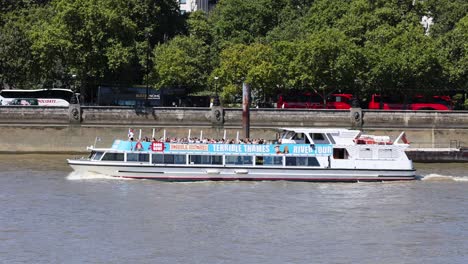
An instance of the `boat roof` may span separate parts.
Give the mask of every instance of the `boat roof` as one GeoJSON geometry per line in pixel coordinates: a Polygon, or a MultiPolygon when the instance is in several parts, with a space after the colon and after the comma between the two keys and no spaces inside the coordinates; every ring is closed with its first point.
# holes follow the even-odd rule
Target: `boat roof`
{"type": "Polygon", "coordinates": [[[314,128],[294,127],[286,127],[282,128],[279,128],[279,130],[288,131],[292,131],[298,133],[330,133],[349,132],[354,132],[358,133],[361,131],[357,130],[353,130],[345,128],[319,128],[321,127],[314,128]]]}

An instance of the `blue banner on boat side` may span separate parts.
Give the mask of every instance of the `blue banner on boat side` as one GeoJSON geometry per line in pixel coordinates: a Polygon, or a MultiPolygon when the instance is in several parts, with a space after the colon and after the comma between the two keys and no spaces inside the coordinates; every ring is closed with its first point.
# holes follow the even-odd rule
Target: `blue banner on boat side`
{"type": "Polygon", "coordinates": [[[111,148],[116,150],[125,151],[130,151],[137,150],[146,151],[150,150],[151,142],[145,142],[131,141],[119,140],[115,140],[111,148]]]}
{"type": "MultiPolygon", "coordinates": [[[[277,145],[273,144],[196,144],[168,143],[164,143],[163,153],[201,153],[237,155],[272,155],[279,154],[302,155],[325,156],[329,156],[333,154],[333,148],[331,144],[317,144],[313,145],[305,144],[281,144],[277,145]]],[[[151,142],[135,142],[119,140],[115,140],[111,148],[114,149],[124,151],[133,151],[137,150],[146,151],[151,151],[151,142]]]]}
{"type": "Polygon", "coordinates": [[[223,154],[250,155],[267,155],[282,154],[303,155],[326,156],[332,155],[333,151],[332,145],[328,144],[317,144],[313,145],[303,144],[283,144],[279,145],[269,144],[183,144],[165,143],[165,148],[164,152],[177,153],[183,152],[223,154]]]}

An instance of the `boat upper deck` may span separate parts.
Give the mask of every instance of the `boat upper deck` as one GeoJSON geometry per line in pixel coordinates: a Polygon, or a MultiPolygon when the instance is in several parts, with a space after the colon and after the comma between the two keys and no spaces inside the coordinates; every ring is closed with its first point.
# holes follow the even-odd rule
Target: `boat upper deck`
{"type": "Polygon", "coordinates": [[[223,155],[252,155],[273,156],[281,154],[295,156],[295,155],[320,156],[329,156],[333,154],[333,146],[330,144],[318,144],[314,145],[306,144],[217,144],[195,143],[173,143],[153,141],[154,142],[147,142],[120,140],[115,140],[111,148],[109,149],[101,149],[93,148],[94,151],[130,152],[134,151],[145,152],[149,152],[171,154],[192,154],[223,155]]]}

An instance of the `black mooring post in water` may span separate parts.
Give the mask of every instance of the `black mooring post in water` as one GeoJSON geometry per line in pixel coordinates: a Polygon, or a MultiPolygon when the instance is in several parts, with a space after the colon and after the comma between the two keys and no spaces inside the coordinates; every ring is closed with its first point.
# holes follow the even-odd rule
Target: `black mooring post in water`
{"type": "Polygon", "coordinates": [[[244,138],[250,138],[250,132],[249,134],[250,126],[250,111],[249,113],[251,93],[250,87],[247,83],[243,83],[243,91],[242,112],[242,123],[244,134],[244,138]]]}

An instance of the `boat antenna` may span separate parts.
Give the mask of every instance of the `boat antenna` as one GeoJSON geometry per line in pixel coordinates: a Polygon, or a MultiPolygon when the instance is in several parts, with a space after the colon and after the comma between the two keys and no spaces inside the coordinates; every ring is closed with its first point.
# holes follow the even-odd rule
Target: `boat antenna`
{"type": "Polygon", "coordinates": [[[95,137],[94,148],[96,148],[97,142],[100,142],[101,140],[101,138],[99,137],[95,137]]]}

